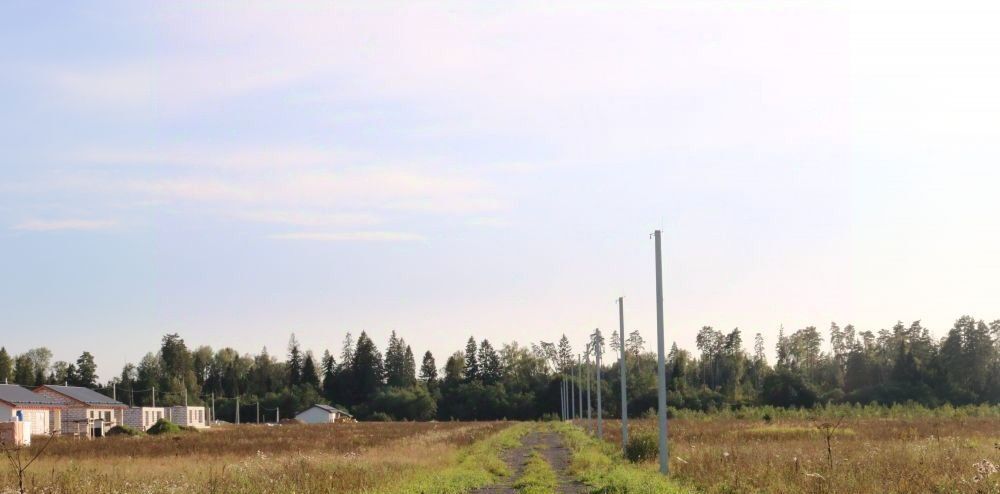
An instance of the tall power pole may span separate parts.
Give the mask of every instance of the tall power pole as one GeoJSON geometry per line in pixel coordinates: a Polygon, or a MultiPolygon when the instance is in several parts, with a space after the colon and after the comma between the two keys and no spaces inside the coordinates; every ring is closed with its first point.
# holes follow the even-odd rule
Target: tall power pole
{"type": "Polygon", "coordinates": [[[588,343],[587,347],[585,363],[585,369],[587,383],[586,404],[588,427],[592,422],[591,390],[590,361],[590,353],[591,347],[588,343]]]}
{"type": "Polygon", "coordinates": [[[595,379],[597,399],[597,434],[599,439],[603,438],[603,421],[602,398],[601,358],[602,348],[601,338],[599,334],[599,330],[595,329],[595,335],[597,338],[595,348],[596,375],[595,379]]]}
{"type": "Polygon", "coordinates": [[[583,419],[583,396],[582,379],[583,375],[582,360],[582,356],[578,354],[577,375],[579,380],[578,385],[578,397],[577,397],[579,404],[578,411],[578,415],[581,420],[583,419]]]}
{"type": "Polygon", "coordinates": [[[619,327],[620,364],[620,385],[621,407],[622,442],[623,454],[627,448],[628,440],[628,413],[627,409],[626,364],[625,339],[623,305],[623,297],[618,297],[620,328],[619,327]]]}
{"type": "Polygon", "coordinates": [[[571,363],[570,365],[569,374],[569,391],[568,396],[570,409],[569,417],[571,421],[575,418],[576,410],[575,404],[576,400],[574,399],[575,393],[576,382],[575,375],[575,370],[571,363]]]}
{"type": "Polygon", "coordinates": [[[661,231],[657,229],[654,233],[655,243],[655,269],[656,291],[657,335],[658,365],[658,410],[659,432],[659,450],[660,472],[666,476],[669,472],[668,462],[669,458],[667,435],[668,431],[666,397],[665,346],[663,306],[662,273],[661,240],[661,231]]]}

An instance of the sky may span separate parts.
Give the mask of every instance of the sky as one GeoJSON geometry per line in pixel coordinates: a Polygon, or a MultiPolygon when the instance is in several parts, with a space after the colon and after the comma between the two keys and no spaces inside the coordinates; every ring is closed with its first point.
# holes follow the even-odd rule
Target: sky
{"type": "Polygon", "coordinates": [[[652,230],[663,230],[666,340],[692,350],[699,327],[741,328],[747,346],[760,331],[771,349],[778,331],[839,323],[874,330],[919,319],[940,337],[960,315],[1000,319],[1000,124],[1000,12],[987,2],[616,2],[613,7],[591,2],[94,2],[58,5],[15,1],[0,5],[0,341],[13,354],[41,345],[53,349],[55,360],[74,360],[84,349],[95,353],[102,381],[157,347],[163,334],[178,332],[189,344],[283,354],[291,332],[308,350],[339,352],[344,333],[367,331],[381,348],[395,329],[417,352],[432,350],[440,363],[471,336],[497,343],[552,341],[565,333],[579,349],[590,331],[618,329],[616,298],[624,295],[626,331],[639,330],[653,350],[656,337],[652,230]]]}

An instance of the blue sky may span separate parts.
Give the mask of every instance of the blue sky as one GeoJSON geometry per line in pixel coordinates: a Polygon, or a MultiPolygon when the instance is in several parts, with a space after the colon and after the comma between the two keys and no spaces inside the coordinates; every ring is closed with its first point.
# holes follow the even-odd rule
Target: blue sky
{"type": "Polygon", "coordinates": [[[772,347],[777,330],[839,322],[873,330],[920,318],[940,336],[960,314],[997,318],[999,145],[999,16],[987,3],[950,3],[947,10],[910,3],[694,2],[632,3],[613,9],[583,2],[480,4],[130,2],[48,7],[30,1],[0,6],[0,146],[0,327],[10,352],[48,345],[59,359],[74,359],[84,348],[96,354],[102,379],[156,347],[162,333],[178,332],[190,343],[282,352],[291,331],[313,351],[338,350],[344,332],[367,330],[381,345],[395,329],[419,352],[429,348],[442,360],[471,334],[496,342],[552,340],[567,332],[578,346],[593,327],[617,328],[616,296],[626,296],[626,324],[655,342],[651,230],[664,229],[667,338],[691,349],[700,325],[762,333],[772,347]]]}

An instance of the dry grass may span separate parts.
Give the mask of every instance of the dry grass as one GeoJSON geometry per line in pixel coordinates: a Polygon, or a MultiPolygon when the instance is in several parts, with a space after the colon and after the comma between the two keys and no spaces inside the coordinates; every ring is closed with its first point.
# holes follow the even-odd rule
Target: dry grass
{"type": "MultiPolygon", "coordinates": [[[[112,437],[90,441],[58,437],[30,472],[29,492],[66,494],[101,493],[241,493],[250,494],[280,492],[314,493],[388,492],[419,474],[454,465],[459,449],[507,426],[502,422],[450,423],[363,423],[326,426],[294,425],[270,427],[252,425],[232,426],[196,433],[187,433],[164,437],[112,437]]],[[[0,475],[0,493],[14,484],[9,471],[0,475]]]]}
{"type": "MultiPolygon", "coordinates": [[[[691,420],[679,419],[670,421],[671,451],[670,469],[676,477],[709,493],[834,493],[854,494],[872,492],[887,493],[1000,493],[1000,473],[989,474],[992,465],[1000,464],[1000,421],[994,417],[962,418],[930,418],[896,419],[847,418],[832,439],[833,467],[828,464],[825,436],[817,427],[822,423],[803,419],[786,419],[770,423],[747,419],[691,420]]],[[[632,420],[630,433],[656,433],[656,420],[632,420]]],[[[605,421],[605,439],[620,445],[620,421],[605,421]]]]}

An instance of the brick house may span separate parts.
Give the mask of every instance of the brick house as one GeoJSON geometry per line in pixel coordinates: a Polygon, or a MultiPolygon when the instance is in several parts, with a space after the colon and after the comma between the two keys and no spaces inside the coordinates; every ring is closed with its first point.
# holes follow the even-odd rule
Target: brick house
{"type": "Polygon", "coordinates": [[[124,415],[124,424],[143,431],[149,430],[157,421],[166,417],[164,408],[160,407],[132,407],[125,410],[124,415]]]}
{"type": "Polygon", "coordinates": [[[61,428],[62,434],[93,436],[102,436],[111,428],[124,422],[124,413],[128,406],[123,403],[88,388],[73,386],[43,385],[35,388],[35,392],[49,397],[63,405],[61,428]]]}

